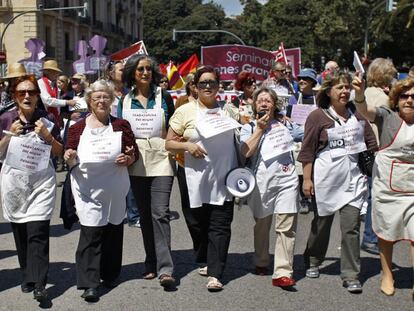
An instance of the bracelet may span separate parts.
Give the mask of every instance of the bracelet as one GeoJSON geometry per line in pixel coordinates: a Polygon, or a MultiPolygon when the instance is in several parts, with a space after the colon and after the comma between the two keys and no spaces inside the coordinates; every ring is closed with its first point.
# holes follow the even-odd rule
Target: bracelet
{"type": "Polygon", "coordinates": [[[48,141],[48,144],[53,145],[53,143],[55,140],[55,139],[52,135],[52,139],[49,143],[48,141]]]}
{"type": "Polygon", "coordinates": [[[366,100],[365,95],[362,100],[358,101],[355,97],[354,101],[355,103],[360,104],[364,103],[366,100]]]}

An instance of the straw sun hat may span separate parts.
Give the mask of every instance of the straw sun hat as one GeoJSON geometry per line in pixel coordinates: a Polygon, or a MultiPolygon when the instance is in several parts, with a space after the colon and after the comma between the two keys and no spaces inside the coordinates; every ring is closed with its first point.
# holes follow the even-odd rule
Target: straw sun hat
{"type": "Polygon", "coordinates": [[[21,77],[26,76],[28,75],[25,68],[23,64],[19,63],[13,63],[9,65],[7,69],[7,75],[1,78],[4,79],[9,79],[21,77]]]}
{"type": "Polygon", "coordinates": [[[56,60],[48,60],[44,62],[43,70],[51,70],[59,72],[62,72],[62,70],[58,68],[58,65],[56,60]]]}

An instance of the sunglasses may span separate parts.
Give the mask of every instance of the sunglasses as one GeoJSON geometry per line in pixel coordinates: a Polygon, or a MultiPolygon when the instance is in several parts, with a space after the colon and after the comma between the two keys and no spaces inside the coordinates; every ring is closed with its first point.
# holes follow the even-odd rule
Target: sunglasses
{"type": "Polygon", "coordinates": [[[168,80],[164,79],[159,81],[161,82],[159,83],[168,83],[168,80]]]}
{"type": "Polygon", "coordinates": [[[142,67],[137,67],[136,70],[137,71],[141,73],[143,73],[145,69],[147,72],[152,72],[152,70],[151,66],[140,66],[142,67]]]}
{"type": "Polygon", "coordinates": [[[197,85],[199,89],[207,89],[208,87],[213,88],[217,88],[219,84],[217,81],[213,80],[206,80],[204,81],[199,81],[197,85]]]}
{"type": "Polygon", "coordinates": [[[410,97],[413,101],[414,99],[414,93],[410,94],[400,94],[399,98],[403,100],[408,100],[410,97]]]}
{"type": "Polygon", "coordinates": [[[26,96],[26,92],[29,96],[34,96],[38,95],[38,91],[36,90],[16,90],[15,93],[18,97],[24,97],[26,96]]]}
{"type": "Polygon", "coordinates": [[[252,79],[249,79],[245,82],[247,83],[245,84],[250,86],[256,83],[256,80],[252,79]]]}

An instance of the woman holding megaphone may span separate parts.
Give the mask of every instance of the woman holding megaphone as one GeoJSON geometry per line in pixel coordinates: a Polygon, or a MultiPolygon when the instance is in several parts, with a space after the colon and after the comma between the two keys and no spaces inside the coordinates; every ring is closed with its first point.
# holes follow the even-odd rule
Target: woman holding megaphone
{"type": "Polygon", "coordinates": [[[288,289],[295,285],[295,281],[292,277],[293,273],[293,260],[298,208],[299,204],[299,182],[292,153],[294,140],[302,141],[303,130],[297,125],[286,120],[280,113],[282,109],[275,92],[268,88],[261,88],[253,93],[253,109],[256,116],[256,120],[243,126],[240,133],[241,153],[250,160],[248,162],[256,177],[257,185],[248,199],[248,203],[255,219],[254,236],[256,275],[265,275],[270,261],[269,254],[269,233],[274,214],[276,237],[274,267],[272,278],[272,285],[288,289]]]}
{"type": "Polygon", "coordinates": [[[225,185],[226,174],[237,166],[236,153],[233,129],[240,126],[236,121],[228,117],[216,99],[219,86],[219,74],[212,66],[201,66],[194,75],[194,82],[197,89],[198,97],[197,101],[192,101],[178,108],[170,120],[170,126],[166,140],[166,149],[173,153],[184,153],[185,180],[188,192],[181,191],[182,201],[189,205],[183,211],[193,242],[197,262],[201,267],[199,271],[200,275],[208,276],[207,287],[209,291],[219,291],[224,287],[220,281],[226,262],[231,234],[231,224],[233,217],[233,198],[227,191],[225,185]]]}

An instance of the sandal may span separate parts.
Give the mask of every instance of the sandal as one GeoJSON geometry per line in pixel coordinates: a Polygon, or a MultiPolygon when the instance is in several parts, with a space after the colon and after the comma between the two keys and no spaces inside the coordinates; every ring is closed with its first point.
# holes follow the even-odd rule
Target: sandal
{"type": "Polygon", "coordinates": [[[147,280],[151,280],[155,278],[156,278],[157,274],[156,276],[156,273],[152,272],[145,272],[143,275],[143,279],[147,280]]]}
{"type": "Polygon", "coordinates": [[[159,278],[160,284],[161,286],[166,287],[171,287],[175,285],[175,279],[170,275],[166,274],[162,274],[159,278]]]}
{"type": "Polygon", "coordinates": [[[198,270],[199,275],[204,276],[208,276],[207,266],[203,267],[200,267],[198,270]]]}
{"type": "Polygon", "coordinates": [[[222,290],[223,289],[223,285],[217,278],[213,277],[209,276],[211,277],[208,277],[207,287],[208,291],[213,292],[217,292],[222,290]]]}

